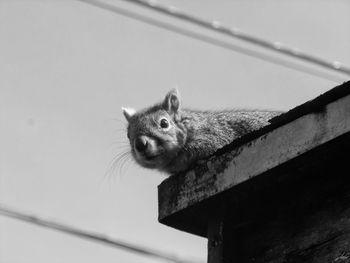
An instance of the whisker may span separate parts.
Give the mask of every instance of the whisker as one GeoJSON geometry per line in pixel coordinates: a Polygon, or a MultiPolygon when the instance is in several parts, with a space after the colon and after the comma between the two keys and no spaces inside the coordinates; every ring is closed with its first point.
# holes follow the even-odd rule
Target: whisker
{"type": "Polygon", "coordinates": [[[105,176],[106,177],[111,178],[116,172],[120,175],[122,175],[125,167],[126,163],[129,163],[132,158],[131,153],[129,148],[126,150],[122,151],[115,156],[112,160],[109,166],[110,166],[105,176]]]}
{"type": "Polygon", "coordinates": [[[124,170],[126,166],[125,165],[130,161],[130,157],[132,156],[126,155],[120,162],[119,173],[122,174],[123,168],[124,170]]]}
{"type": "Polygon", "coordinates": [[[114,152],[116,150],[117,152],[121,150],[121,151],[125,152],[123,151],[129,151],[130,149],[130,145],[129,141],[113,141],[115,142],[111,142],[111,148],[114,152]]]}
{"type": "Polygon", "coordinates": [[[114,131],[112,132],[122,133],[120,132],[125,133],[127,132],[126,128],[116,128],[112,130],[114,131]]]}

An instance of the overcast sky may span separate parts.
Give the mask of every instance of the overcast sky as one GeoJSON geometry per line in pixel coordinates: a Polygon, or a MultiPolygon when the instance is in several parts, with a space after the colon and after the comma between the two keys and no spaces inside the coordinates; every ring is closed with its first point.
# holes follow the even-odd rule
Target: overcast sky
{"type": "MultiPolygon", "coordinates": [[[[166,177],[158,172],[140,168],[130,160],[123,168],[111,169],[113,158],[128,147],[125,130],[126,124],[120,110],[123,105],[139,109],[161,100],[167,91],[177,86],[185,106],[198,109],[248,108],[288,110],[330,89],[348,78],[317,67],[265,52],[278,58],[306,68],[302,72],[183,36],[74,0],[0,0],[0,203],[28,212],[152,248],[173,253],[184,258],[206,259],[206,240],[162,225],[157,222],[157,185],[166,177]],[[308,74],[321,72],[325,77],[308,74]]],[[[213,19],[266,39],[282,42],[330,60],[338,60],[350,66],[350,1],[284,1],[276,0],[250,1],[168,0],[159,2],[173,5],[204,18],[213,19]]],[[[113,262],[139,263],[160,261],[139,256],[9,219],[0,216],[0,263],[113,262]]],[[[114,5],[226,41],[238,46],[262,51],[242,42],[230,39],[121,1],[108,1],[114,5]]]]}

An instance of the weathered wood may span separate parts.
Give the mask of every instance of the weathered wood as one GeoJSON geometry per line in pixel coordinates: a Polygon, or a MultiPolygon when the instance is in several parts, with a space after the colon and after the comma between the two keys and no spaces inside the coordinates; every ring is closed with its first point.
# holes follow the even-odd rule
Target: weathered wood
{"type": "MultiPolygon", "coordinates": [[[[320,170],[315,162],[313,171],[306,169],[305,173],[313,173],[305,183],[299,186],[296,182],[291,185],[283,185],[273,193],[265,193],[259,201],[250,200],[230,211],[232,214],[226,217],[224,232],[224,258],[229,260],[216,262],[228,262],[235,257],[240,257],[238,262],[245,263],[304,263],[317,263],[350,262],[350,177],[349,171],[343,169],[347,167],[348,156],[337,155],[338,161],[332,159],[332,163],[338,167],[323,165],[320,170]],[[247,209],[253,209],[254,213],[250,215],[249,220],[245,219],[245,224],[234,219],[239,214],[243,217],[247,209]],[[230,253],[234,248],[236,253],[230,253]],[[239,249],[236,248],[239,243],[239,249]]],[[[327,161],[328,158],[321,158],[321,161],[327,161]]],[[[346,143],[348,148],[350,143],[346,143]]],[[[350,154],[349,149],[346,154],[350,154]]]]}
{"type": "Polygon", "coordinates": [[[350,131],[350,94],[325,106],[320,111],[307,114],[295,120],[269,132],[258,138],[219,156],[215,156],[205,164],[200,165],[186,174],[172,177],[162,183],[159,188],[159,218],[161,220],[186,208],[200,202],[276,167],[337,137],[350,131]]]}
{"type": "Polygon", "coordinates": [[[224,258],[223,257],[223,237],[224,221],[223,217],[212,215],[214,216],[210,218],[208,222],[208,235],[207,233],[208,241],[208,258],[207,262],[212,263],[223,262],[224,258]]]}
{"type": "Polygon", "coordinates": [[[208,262],[215,263],[350,263],[350,173],[348,163],[350,159],[350,81],[318,98],[289,112],[275,123],[244,140],[236,142],[222,150],[205,164],[199,165],[187,173],[169,178],[159,186],[159,218],[161,223],[208,238],[208,262]]]}
{"type": "MultiPolygon", "coordinates": [[[[226,193],[208,205],[206,209],[214,209],[212,205],[225,203],[224,218],[220,232],[222,236],[221,258],[212,262],[267,263],[317,263],[350,262],[350,176],[347,163],[350,155],[350,133],[329,145],[305,157],[304,162],[297,161],[275,170],[274,175],[267,175],[279,177],[283,173],[283,180],[276,182],[270,181],[257,190],[253,190],[246,185],[240,191],[247,194],[235,195],[226,193]],[[290,179],[297,174],[303,181],[290,179]],[[237,199],[242,200],[237,204],[237,199]]],[[[262,181],[254,182],[260,185],[262,181]]],[[[208,253],[213,253],[209,248],[208,253]]]]}

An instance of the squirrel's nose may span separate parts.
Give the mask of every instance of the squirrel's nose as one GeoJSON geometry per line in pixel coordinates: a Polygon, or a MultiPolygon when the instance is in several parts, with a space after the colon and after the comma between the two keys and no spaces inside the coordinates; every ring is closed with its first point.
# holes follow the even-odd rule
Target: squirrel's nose
{"type": "Polygon", "coordinates": [[[144,152],[146,150],[148,143],[147,139],[145,137],[141,136],[141,137],[136,138],[134,143],[135,147],[138,152],[144,152]]]}

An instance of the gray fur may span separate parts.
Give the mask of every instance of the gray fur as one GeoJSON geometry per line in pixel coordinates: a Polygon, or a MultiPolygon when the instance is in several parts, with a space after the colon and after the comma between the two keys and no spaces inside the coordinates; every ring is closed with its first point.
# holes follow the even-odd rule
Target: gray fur
{"type": "Polygon", "coordinates": [[[206,159],[219,149],[236,139],[246,134],[269,124],[270,119],[282,113],[277,111],[245,110],[201,111],[180,108],[179,96],[177,90],[173,90],[168,93],[163,102],[136,113],[129,120],[128,131],[131,147],[131,151],[135,159],[141,166],[158,169],[171,175],[188,170],[199,160],[206,159]],[[148,163],[138,156],[134,148],[134,139],[140,136],[147,136],[152,144],[155,148],[154,152],[158,154],[155,163],[148,163]],[[159,119],[164,118],[170,121],[170,129],[165,131],[159,127],[159,119]]]}

